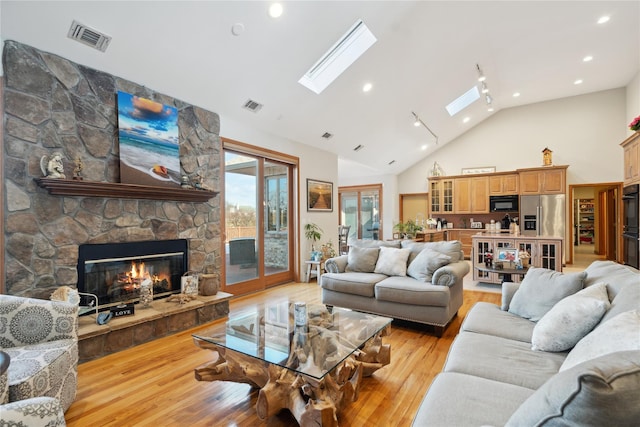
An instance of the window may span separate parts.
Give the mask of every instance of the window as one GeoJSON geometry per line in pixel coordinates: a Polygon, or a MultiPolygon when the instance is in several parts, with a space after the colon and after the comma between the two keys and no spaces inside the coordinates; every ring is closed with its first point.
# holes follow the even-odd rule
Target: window
{"type": "Polygon", "coordinates": [[[286,231],[288,227],[288,199],[287,178],[285,174],[278,176],[270,176],[265,179],[266,219],[266,230],[269,232],[275,232],[286,231]]]}

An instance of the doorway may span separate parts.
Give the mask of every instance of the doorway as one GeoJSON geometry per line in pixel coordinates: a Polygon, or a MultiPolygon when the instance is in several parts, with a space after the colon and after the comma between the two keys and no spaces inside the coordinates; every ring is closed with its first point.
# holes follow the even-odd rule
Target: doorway
{"type": "Polygon", "coordinates": [[[366,239],[379,240],[383,235],[381,225],[382,212],[381,208],[382,204],[382,184],[374,184],[376,185],[339,187],[339,197],[340,225],[350,226],[350,231],[349,238],[366,239]]]}
{"type": "Polygon", "coordinates": [[[596,183],[592,184],[569,185],[569,213],[571,236],[570,243],[567,247],[567,263],[586,268],[593,261],[599,259],[606,259],[620,262],[621,252],[620,230],[621,218],[621,199],[622,183],[596,183]]]}
{"type": "Polygon", "coordinates": [[[224,179],[223,210],[224,238],[222,244],[225,256],[223,290],[237,295],[262,290],[270,286],[294,280],[295,274],[295,249],[294,205],[296,164],[289,161],[283,161],[283,154],[274,159],[274,153],[261,153],[259,148],[223,139],[223,173],[224,179]]]}

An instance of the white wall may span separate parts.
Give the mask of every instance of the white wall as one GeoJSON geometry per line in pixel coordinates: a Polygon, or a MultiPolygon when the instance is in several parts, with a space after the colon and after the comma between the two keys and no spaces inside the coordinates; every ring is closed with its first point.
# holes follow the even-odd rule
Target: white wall
{"type": "MultiPolygon", "coordinates": [[[[626,117],[627,119],[625,123],[628,125],[634,118],[640,116],[640,73],[639,71],[626,88],[626,117]]],[[[628,135],[632,135],[632,131],[628,129],[627,125],[628,135]]]]}
{"type": "Polygon", "coordinates": [[[497,171],[505,171],[542,165],[542,151],[546,146],[553,151],[553,163],[557,165],[569,165],[567,172],[567,184],[593,183],[623,181],[623,150],[619,145],[627,136],[627,104],[627,89],[621,88],[502,110],[410,168],[398,176],[398,189],[400,193],[427,192],[428,171],[436,160],[442,167],[446,175],[458,175],[464,167],[495,166],[497,171]]]}
{"type": "Polygon", "coordinates": [[[314,148],[310,146],[250,128],[232,119],[221,115],[220,120],[221,126],[220,135],[237,141],[298,157],[300,161],[299,166],[299,200],[300,224],[299,233],[301,245],[300,251],[301,261],[300,270],[302,279],[304,260],[308,258],[307,254],[310,250],[310,243],[305,239],[303,228],[304,224],[312,222],[318,225],[324,232],[320,244],[331,240],[336,248],[338,240],[338,207],[337,198],[338,166],[337,155],[332,153],[314,148]],[[306,178],[315,179],[334,183],[333,194],[333,212],[307,212],[306,205],[306,178]]]}

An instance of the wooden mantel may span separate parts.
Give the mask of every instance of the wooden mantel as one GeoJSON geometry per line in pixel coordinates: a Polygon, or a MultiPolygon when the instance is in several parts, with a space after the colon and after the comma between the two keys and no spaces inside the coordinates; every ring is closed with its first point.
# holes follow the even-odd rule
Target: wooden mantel
{"type": "Polygon", "coordinates": [[[40,187],[45,188],[51,195],[64,196],[101,197],[118,198],[161,200],[165,200],[189,202],[206,202],[219,193],[214,191],[166,187],[147,186],[143,185],[77,180],[46,178],[36,178],[35,180],[40,187]]]}

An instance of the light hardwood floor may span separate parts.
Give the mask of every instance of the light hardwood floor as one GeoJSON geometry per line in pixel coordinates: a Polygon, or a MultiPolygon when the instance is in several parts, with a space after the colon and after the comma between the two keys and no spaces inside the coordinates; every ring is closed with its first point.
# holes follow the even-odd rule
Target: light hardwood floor
{"type": "MultiPolygon", "coordinates": [[[[257,391],[244,384],[225,382],[199,382],[194,379],[194,368],[213,359],[215,353],[197,348],[193,343],[191,334],[207,327],[203,326],[189,330],[79,365],[79,381],[77,398],[64,416],[69,427],[102,426],[257,426],[285,426],[296,425],[294,419],[286,410],[262,423],[255,413],[257,391]]],[[[442,369],[449,347],[470,307],[477,301],[499,303],[500,295],[482,292],[464,291],[464,305],[441,339],[436,338],[427,328],[412,324],[393,322],[391,334],[383,339],[391,345],[391,364],[379,370],[372,376],[363,380],[359,398],[338,413],[339,426],[410,426],[422,398],[435,375],[442,369]]],[[[233,299],[230,304],[231,313],[245,312],[266,299],[288,299],[320,303],[320,290],[315,282],[288,284],[248,296],[233,299]]]]}

